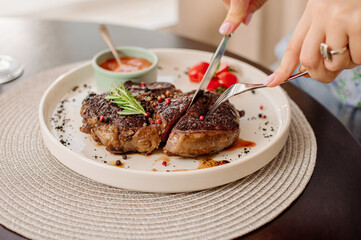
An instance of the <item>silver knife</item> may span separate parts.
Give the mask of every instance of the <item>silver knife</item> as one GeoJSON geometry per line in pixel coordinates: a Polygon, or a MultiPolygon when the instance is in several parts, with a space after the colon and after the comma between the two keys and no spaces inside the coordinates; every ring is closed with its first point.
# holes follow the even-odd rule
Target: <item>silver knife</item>
{"type": "Polygon", "coordinates": [[[217,68],[224,53],[226,49],[226,45],[228,41],[231,36],[231,33],[230,35],[224,36],[221,41],[217,49],[211,59],[210,65],[209,66],[197,90],[194,95],[190,104],[187,110],[188,110],[195,101],[195,99],[205,91],[217,68]]]}

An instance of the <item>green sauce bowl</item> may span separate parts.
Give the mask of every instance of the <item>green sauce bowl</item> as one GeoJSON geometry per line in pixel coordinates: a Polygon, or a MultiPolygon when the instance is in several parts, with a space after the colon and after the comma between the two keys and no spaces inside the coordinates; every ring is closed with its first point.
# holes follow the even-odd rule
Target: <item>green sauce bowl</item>
{"type": "Polygon", "coordinates": [[[128,57],[143,58],[147,60],[153,64],[148,68],[133,72],[114,72],[103,68],[99,66],[101,64],[109,60],[114,58],[110,50],[106,50],[99,53],[94,56],[92,60],[92,66],[94,70],[96,85],[100,90],[105,91],[109,91],[112,87],[116,87],[125,82],[129,80],[138,83],[144,82],[146,83],[155,82],[157,78],[157,70],[158,58],[156,54],[144,48],[127,46],[126,46],[116,48],[120,58],[124,57],[128,57]]]}

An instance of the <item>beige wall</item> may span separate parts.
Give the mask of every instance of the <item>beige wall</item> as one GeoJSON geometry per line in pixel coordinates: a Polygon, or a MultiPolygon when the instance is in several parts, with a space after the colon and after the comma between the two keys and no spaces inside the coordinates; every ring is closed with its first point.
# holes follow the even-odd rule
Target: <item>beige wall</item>
{"type": "MultiPolygon", "coordinates": [[[[265,66],[269,66],[276,61],[274,54],[274,46],[282,37],[291,32],[301,16],[307,2],[306,0],[269,0],[261,9],[254,14],[251,23],[247,26],[242,26],[236,30],[227,47],[229,51],[248,58],[265,66]]],[[[218,44],[221,38],[218,32],[219,27],[226,15],[226,11],[221,0],[179,0],[179,21],[175,29],[176,33],[183,36],[214,45],[218,44]]]]}

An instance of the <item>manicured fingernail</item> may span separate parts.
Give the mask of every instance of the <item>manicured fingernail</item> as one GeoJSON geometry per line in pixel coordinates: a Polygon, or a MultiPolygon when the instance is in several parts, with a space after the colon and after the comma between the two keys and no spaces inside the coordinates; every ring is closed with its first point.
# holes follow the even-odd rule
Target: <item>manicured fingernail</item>
{"type": "Polygon", "coordinates": [[[252,13],[248,14],[248,15],[245,21],[245,25],[248,25],[250,22],[252,18],[253,14],[252,13]]]}
{"type": "Polygon", "coordinates": [[[223,35],[225,35],[229,33],[231,29],[231,23],[227,22],[223,23],[219,29],[219,32],[223,35]]]}
{"type": "Polygon", "coordinates": [[[263,84],[266,85],[267,85],[273,81],[275,77],[275,75],[273,72],[272,74],[268,76],[265,80],[263,84]]]}

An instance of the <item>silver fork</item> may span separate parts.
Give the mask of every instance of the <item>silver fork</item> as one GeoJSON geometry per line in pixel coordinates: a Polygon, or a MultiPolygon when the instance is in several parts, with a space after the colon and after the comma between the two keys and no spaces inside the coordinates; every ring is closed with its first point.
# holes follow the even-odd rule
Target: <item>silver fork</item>
{"type": "MultiPolygon", "coordinates": [[[[206,116],[206,118],[210,116],[220,104],[227,100],[231,97],[238,95],[251,90],[267,87],[266,85],[262,84],[258,84],[240,83],[236,83],[223,92],[223,94],[219,97],[211,108],[208,112],[206,116]]],[[[305,75],[309,73],[307,72],[300,72],[289,77],[284,83],[288,81],[305,75]]]]}

